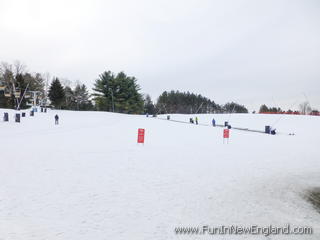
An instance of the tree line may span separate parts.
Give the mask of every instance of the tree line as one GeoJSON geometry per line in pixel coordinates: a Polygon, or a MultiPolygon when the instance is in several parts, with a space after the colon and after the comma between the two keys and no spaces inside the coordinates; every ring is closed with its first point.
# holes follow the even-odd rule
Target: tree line
{"type": "Polygon", "coordinates": [[[315,115],[319,115],[319,111],[316,109],[312,109],[309,102],[307,101],[305,101],[298,105],[299,109],[299,112],[298,110],[294,110],[288,109],[289,110],[284,110],[279,107],[268,107],[268,106],[264,104],[260,106],[259,113],[267,113],[286,114],[304,114],[302,115],[308,114],[315,115]]]}
{"type": "Polygon", "coordinates": [[[173,90],[169,92],[165,91],[160,95],[155,104],[151,103],[150,96],[147,95],[145,102],[145,106],[146,112],[151,113],[158,113],[162,114],[167,113],[193,114],[200,113],[249,113],[245,106],[232,102],[221,105],[218,104],[208,98],[201,95],[188,92],[173,91],[173,90]]]}
{"type": "Polygon", "coordinates": [[[33,95],[30,93],[36,94],[37,98],[36,104],[53,107],[57,109],[91,111],[106,111],[131,114],[155,114],[178,113],[186,114],[205,113],[247,113],[248,111],[245,106],[232,102],[221,105],[217,104],[212,100],[199,94],[187,92],[173,91],[164,91],[154,103],[149,94],[143,95],[135,77],[126,75],[124,72],[115,73],[108,71],[101,73],[95,81],[91,95],[88,89],[84,84],[78,83],[72,85],[69,81],[56,77],[50,78],[50,74],[32,73],[27,70],[26,66],[17,61],[12,64],[6,63],[1,63],[0,68],[0,108],[17,108],[18,105],[22,110],[33,104],[33,95]]]}
{"type": "Polygon", "coordinates": [[[84,84],[77,83],[73,89],[68,85],[63,87],[59,79],[60,78],[55,77],[51,84],[48,92],[48,96],[50,100],[53,107],[60,109],[73,110],[83,110],[81,111],[90,110],[94,110],[94,107],[90,99],[90,95],[87,88],[84,84]]]}

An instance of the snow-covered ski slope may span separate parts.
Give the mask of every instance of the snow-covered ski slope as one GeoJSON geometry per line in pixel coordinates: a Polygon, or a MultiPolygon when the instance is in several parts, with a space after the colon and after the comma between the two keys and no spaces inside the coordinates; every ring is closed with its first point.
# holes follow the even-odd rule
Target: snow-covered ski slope
{"type": "MultiPolygon", "coordinates": [[[[188,124],[137,116],[99,112],[50,111],[46,113],[36,113],[34,117],[26,116],[20,124],[12,122],[14,112],[10,111],[10,123],[0,122],[0,240],[86,240],[197,239],[320,239],[320,214],[303,198],[306,190],[320,185],[320,117],[304,116],[284,116],[278,121],[279,115],[240,114],[224,115],[197,115],[200,123],[210,124],[213,116],[219,125],[228,120],[232,126],[264,130],[264,125],[272,125],[275,121],[277,130],[284,133],[295,132],[295,136],[281,134],[274,136],[259,133],[231,130],[229,144],[223,144],[222,128],[188,124]],[[289,223],[293,226],[310,226],[314,228],[314,235],[297,236],[227,235],[175,235],[174,227],[236,225],[283,226],[289,223]],[[138,128],[146,128],[145,145],[136,144],[138,128]],[[60,125],[54,126],[54,116],[57,112],[60,117],[60,125]]],[[[183,115],[171,115],[171,119],[186,121],[195,116],[183,115]]],[[[1,117],[5,110],[0,110],[1,117]]]]}

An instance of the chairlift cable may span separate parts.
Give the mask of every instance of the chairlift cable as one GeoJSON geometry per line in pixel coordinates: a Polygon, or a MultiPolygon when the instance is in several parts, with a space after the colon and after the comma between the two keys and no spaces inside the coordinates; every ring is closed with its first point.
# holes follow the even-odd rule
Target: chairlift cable
{"type": "Polygon", "coordinates": [[[24,91],[23,96],[22,96],[18,105],[18,109],[20,109],[20,106],[25,96],[27,90],[29,86],[29,83],[28,83],[24,91]]]}
{"type": "Polygon", "coordinates": [[[231,117],[232,112],[233,113],[236,106],[236,104],[235,102],[232,110],[229,114],[228,121],[228,123],[231,117]]]}
{"type": "MultiPolygon", "coordinates": [[[[279,122],[283,117],[283,116],[287,114],[279,114],[281,115],[271,126],[271,128],[274,128],[275,124],[279,122]]],[[[295,104],[293,104],[288,108],[290,109],[295,105],[297,104],[298,100],[297,100],[293,103],[295,104]]]]}
{"type": "MultiPolygon", "coordinates": [[[[261,130],[250,129],[248,128],[232,127],[232,129],[240,131],[252,132],[256,133],[260,133],[265,134],[265,131],[261,130]]],[[[161,120],[175,122],[177,123],[190,124],[190,122],[180,120],[176,120],[172,119],[168,120],[167,118],[162,118],[158,117],[155,119],[161,120]]],[[[291,133],[277,132],[277,135],[281,134],[282,135],[287,135],[291,136],[296,135],[291,133]]],[[[211,127],[211,125],[209,124],[203,124],[199,123],[198,125],[202,126],[211,127]]],[[[225,126],[220,124],[216,124],[216,127],[219,127],[224,128],[225,126]]],[[[191,125],[195,125],[195,126],[197,125],[193,124],[191,125]]]]}

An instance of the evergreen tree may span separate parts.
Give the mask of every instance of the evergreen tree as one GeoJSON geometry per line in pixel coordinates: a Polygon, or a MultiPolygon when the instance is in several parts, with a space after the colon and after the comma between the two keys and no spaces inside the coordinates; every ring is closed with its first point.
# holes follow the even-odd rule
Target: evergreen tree
{"type": "Polygon", "coordinates": [[[154,105],[149,94],[147,94],[144,99],[144,111],[145,113],[152,114],[152,115],[156,113],[156,110],[154,105]]]}
{"type": "Polygon", "coordinates": [[[75,108],[75,102],[74,91],[70,88],[72,87],[66,86],[65,86],[64,90],[65,96],[64,100],[64,104],[63,108],[70,110],[74,110],[75,108]]]}
{"type": "Polygon", "coordinates": [[[159,97],[156,104],[157,112],[164,114],[165,113],[180,113],[184,114],[203,113],[211,113],[217,110],[217,106],[214,102],[207,98],[200,95],[197,95],[193,93],[185,92],[173,91],[168,92],[164,91],[159,97]]]}
{"type": "Polygon", "coordinates": [[[261,106],[259,112],[260,113],[283,113],[284,111],[279,107],[268,107],[264,104],[262,105],[261,106]]]}
{"type": "Polygon", "coordinates": [[[98,110],[107,111],[113,111],[122,113],[126,113],[135,114],[143,112],[143,98],[139,92],[140,88],[137,82],[136,78],[127,76],[124,72],[121,72],[116,75],[109,71],[101,74],[95,83],[93,89],[95,92],[93,95],[98,110]]]}
{"type": "Polygon", "coordinates": [[[97,92],[93,94],[95,103],[98,110],[103,111],[113,111],[114,102],[113,99],[113,91],[115,83],[115,79],[114,74],[110,71],[106,71],[108,72],[103,72],[96,81],[94,85],[93,91],[97,92]]]}
{"type": "Polygon", "coordinates": [[[65,97],[65,92],[63,87],[60,82],[58,78],[55,78],[51,84],[48,95],[51,102],[56,108],[61,108],[63,101],[65,97]]]}
{"type": "Polygon", "coordinates": [[[69,86],[65,86],[64,89],[65,96],[64,98],[64,102],[62,106],[63,109],[74,110],[86,111],[87,110],[93,110],[94,108],[91,101],[89,99],[89,94],[87,89],[85,85],[81,84],[83,85],[77,84],[75,88],[73,89],[69,86]]]}
{"type": "Polygon", "coordinates": [[[269,112],[269,108],[264,104],[262,105],[261,106],[259,112],[260,113],[264,113],[269,112]]]}
{"type": "Polygon", "coordinates": [[[79,84],[78,83],[73,92],[74,93],[74,97],[76,105],[76,110],[92,110],[93,108],[93,106],[90,100],[89,99],[89,94],[87,89],[85,85],[83,84],[81,85],[79,84]]]}
{"type": "Polygon", "coordinates": [[[227,103],[224,105],[224,109],[226,113],[248,113],[248,111],[246,107],[242,105],[232,102],[231,103],[227,103]]]}

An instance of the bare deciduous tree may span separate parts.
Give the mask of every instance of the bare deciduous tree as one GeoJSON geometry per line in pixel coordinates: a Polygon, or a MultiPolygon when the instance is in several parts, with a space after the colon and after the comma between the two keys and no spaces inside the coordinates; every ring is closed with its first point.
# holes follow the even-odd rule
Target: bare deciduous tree
{"type": "Polygon", "coordinates": [[[301,114],[308,114],[312,111],[310,106],[309,102],[305,101],[306,102],[301,103],[299,106],[301,114]]]}

